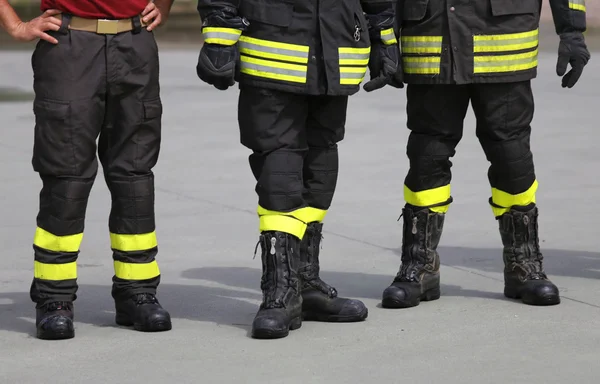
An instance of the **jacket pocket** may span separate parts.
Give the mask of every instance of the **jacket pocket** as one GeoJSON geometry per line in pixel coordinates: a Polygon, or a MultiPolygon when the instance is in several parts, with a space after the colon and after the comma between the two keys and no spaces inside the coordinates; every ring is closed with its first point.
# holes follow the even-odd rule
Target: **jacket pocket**
{"type": "Polygon", "coordinates": [[[280,27],[289,27],[293,18],[293,2],[268,0],[242,0],[240,6],[240,15],[248,20],[280,27]]]}
{"type": "Polygon", "coordinates": [[[490,0],[491,4],[491,8],[493,16],[519,15],[520,14],[535,14],[540,12],[540,0],[490,0]]]}
{"type": "Polygon", "coordinates": [[[425,16],[428,8],[429,0],[408,0],[404,2],[402,20],[411,21],[418,21],[422,20],[425,16]]]}

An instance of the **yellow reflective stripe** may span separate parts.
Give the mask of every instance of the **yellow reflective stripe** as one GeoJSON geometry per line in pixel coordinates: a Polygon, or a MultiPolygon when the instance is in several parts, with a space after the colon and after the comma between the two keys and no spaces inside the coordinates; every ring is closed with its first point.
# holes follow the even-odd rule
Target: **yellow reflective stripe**
{"type": "Polygon", "coordinates": [[[364,48],[344,47],[339,47],[338,49],[339,53],[344,54],[361,54],[366,55],[370,54],[371,48],[369,47],[364,48]]]}
{"type": "Polygon", "coordinates": [[[401,48],[403,53],[430,54],[441,54],[442,50],[442,46],[443,36],[401,36],[401,48]]]}
{"type": "Polygon", "coordinates": [[[307,66],[270,61],[243,56],[240,57],[241,61],[240,72],[253,76],[299,83],[306,83],[307,66]]]}
{"type": "Polygon", "coordinates": [[[535,203],[535,196],[538,186],[538,182],[539,181],[535,180],[530,187],[524,192],[517,194],[513,195],[495,188],[492,188],[492,202],[500,207],[509,208],[513,206],[526,206],[531,203],[535,203]]]}
{"type": "Polygon", "coordinates": [[[440,74],[440,67],[441,57],[417,57],[403,56],[403,69],[405,73],[410,74],[440,74]]]}
{"type": "Polygon", "coordinates": [[[363,80],[367,70],[367,67],[340,67],[340,83],[348,85],[355,85],[360,84],[363,80]]]}
{"type": "Polygon", "coordinates": [[[310,48],[307,46],[292,44],[277,42],[266,40],[259,39],[246,36],[241,36],[239,41],[257,46],[260,46],[280,49],[299,52],[303,52],[308,54],[310,48]]]}
{"type": "Polygon", "coordinates": [[[127,263],[119,261],[114,261],[114,269],[116,277],[125,280],[146,280],[154,278],[160,275],[159,267],[155,260],[149,263],[127,263]]]}
{"type": "Polygon", "coordinates": [[[73,262],[61,264],[48,264],[34,261],[34,278],[45,280],[50,280],[55,281],[75,279],[77,278],[77,267],[76,262],[73,262]]]}
{"type": "Polygon", "coordinates": [[[380,31],[381,39],[385,45],[390,45],[395,44],[398,42],[395,36],[393,28],[392,28],[385,30],[380,31]]]}
{"type": "Polygon", "coordinates": [[[447,213],[448,210],[450,205],[449,204],[442,206],[438,206],[429,208],[430,211],[438,213],[447,213]]]}
{"type": "Polygon", "coordinates": [[[308,47],[266,41],[242,36],[239,43],[240,53],[265,58],[298,63],[308,63],[308,47]]]}
{"type": "Polygon", "coordinates": [[[343,66],[344,65],[354,65],[367,66],[369,62],[370,54],[370,47],[364,48],[340,47],[338,48],[339,60],[339,64],[343,66]]]}
{"type": "Polygon", "coordinates": [[[536,47],[539,42],[539,30],[537,29],[533,31],[519,33],[498,35],[476,35],[473,37],[474,41],[474,52],[490,52],[513,51],[528,49],[536,47]]]}
{"type": "Polygon", "coordinates": [[[151,249],[157,247],[157,239],[155,231],[150,233],[142,234],[120,234],[110,233],[111,247],[112,249],[125,252],[140,251],[151,249]]]}
{"type": "Polygon", "coordinates": [[[538,56],[538,50],[521,54],[488,56],[474,56],[474,73],[494,73],[518,71],[530,69],[536,67],[538,62],[537,58],[538,56]]]}
{"type": "Polygon", "coordinates": [[[451,189],[449,184],[447,185],[427,190],[416,192],[414,192],[405,185],[404,186],[404,198],[407,203],[419,207],[424,207],[442,203],[448,201],[451,195],[451,189]]]}
{"type": "Polygon", "coordinates": [[[37,227],[35,233],[33,243],[36,246],[43,249],[55,252],[75,252],[79,251],[83,236],[83,233],[76,234],[72,235],[60,236],[55,235],[41,228],[37,227]]]}
{"type": "Polygon", "coordinates": [[[316,222],[322,222],[324,219],[327,211],[311,207],[307,207],[288,212],[283,212],[268,210],[258,205],[257,214],[259,215],[260,231],[280,231],[291,234],[301,239],[303,237],[306,230],[307,223],[316,222]]]}
{"type": "Polygon", "coordinates": [[[271,215],[284,215],[293,217],[306,223],[317,221],[323,221],[327,212],[328,211],[310,207],[306,207],[302,208],[289,212],[284,212],[268,210],[258,205],[257,212],[258,216],[271,215]]]}
{"type": "Polygon", "coordinates": [[[239,39],[241,34],[240,30],[231,28],[211,27],[204,27],[202,31],[204,42],[208,44],[232,45],[236,44],[239,39]]]}
{"type": "Polygon", "coordinates": [[[307,227],[307,223],[297,218],[290,215],[290,213],[282,212],[266,211],[270,213],[259,213],[259,229],[261,232],[266,231],[278,231],[287,233],[295,236],[300,239],[302,239],[307,227]]]}
{"type": "Polygon", "coordinates": [[[518,39],[525,38],[533,36],[538,36],[539,32],[539,29],[530,31],[517,33],[506,34],[488,35],[474,35],[474,41],[486,41],[503,40],[518,39]]]}
{"type": "Polygon", "coordinates": [[[579,11],[586,12],[586,7],[585,0],[573,0],[569,1],[569,8],[575,10],[579,11]]]}

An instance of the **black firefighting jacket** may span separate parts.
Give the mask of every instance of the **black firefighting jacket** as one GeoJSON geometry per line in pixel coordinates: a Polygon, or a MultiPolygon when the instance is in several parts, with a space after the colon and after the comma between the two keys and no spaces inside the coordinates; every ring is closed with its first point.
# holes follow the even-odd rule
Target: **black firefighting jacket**
{"type": "MultiPolygon", "coordinates": [[[[526,81],[537,76],[539,20],[543,0],[399,0],[397,16],[400,23],[400,36],[405,82],[425,84],[457,84],[526,81]]],[[[586,28],[585,0],[549,0],[557,34],[575,31],[584,32],[586,28]]]]}
{"type": "MultiPolygon", "coordinates": [[[[315,95],[350,95],[356,93],[364,79],[368,67],[373,33],[369,36],[369,26],[365,14],[396,13],[396,0],[198,0],[198,10],[203,21],[212,12],[226,11],[247,19],[249,23],[247,30],[241,33],[235,30],[205,26],[203,32],[205,43],[232,45],[237,43],[240,53],[240,73],[237,81],[243,84],[295,93],[315,95]]],[[[375,36],[385,44],[398,44],[397,31],[393,24],[387,29],[381,29],[375,36]]]]}

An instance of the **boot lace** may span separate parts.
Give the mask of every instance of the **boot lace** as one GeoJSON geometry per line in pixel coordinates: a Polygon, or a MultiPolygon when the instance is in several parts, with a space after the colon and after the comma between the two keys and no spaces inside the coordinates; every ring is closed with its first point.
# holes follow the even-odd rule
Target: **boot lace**
{"type": "Polygon", "coordinates": [[[63,310],[71,310],[71,306],[68,302],[62,301],[58,302],[54,302],[50,303],[46,306],[46,312],[51,312],[63,310]]]}
{"type": "Polygon", "coordinates": [[[136,305],[152,304],[156,304],[158,302],[157,301],[156,297],[152,294],[147,293],[143,293],[135,296],[136,305]]]}

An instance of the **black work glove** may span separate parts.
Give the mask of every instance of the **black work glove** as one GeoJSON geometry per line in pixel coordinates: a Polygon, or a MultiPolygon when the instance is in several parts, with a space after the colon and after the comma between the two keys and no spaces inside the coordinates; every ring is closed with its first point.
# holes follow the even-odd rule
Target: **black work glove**
{"type": "Polygon", "coordinates": [[[403,73],[401,67],[401,57],[397,40],[394,34],[395,16],[395,10],[387,10],[378,14],[369,14],[365,15],[368,21],[371,44],[371,50],[369,62],[370,81],[363,85],[363,90],[370,92],[381,88],[388,84],[397,88],[403,88],[403,73]]]}
{"type": "Polygon", "coordinates": [[[569,32],[560,35],[560,42],[558,52],[558,60],[556,70],[558,76],[564,76],[562,79],[562,87],[572,88],[577,82],[582,74],[584,68],[590,58],[590,54],[588,50],[582,33],[578,32],[569,32]],[[568,64],[571,64],[571,70],[566,74],[568,64]]]}
{"type": "Polygon", "coordinates": [[[220,13],[208,16],[203,25],[203,34],[209,38],[205,38],[205,42],[200,52],[196,69],[197,74],[200,79],[220,90],[225,90],[234,85],[237,77],[239,57],[239,53],[237,42],[239,35],[238,31],[244,31],[249,25],[247,21],[241,17],[220,13]]]}
{"type": "Polygon", "coordinates": [[[370,92],[382,88],[386,85],[390,85],[396,88],[404,88],[403,77],[403,72],[400,57],[399,49],[397,44],[387,45],[377,41],[371,45],[371,53],[369,62],[370,80],[362,87],[365,91],[370,92]]]}

